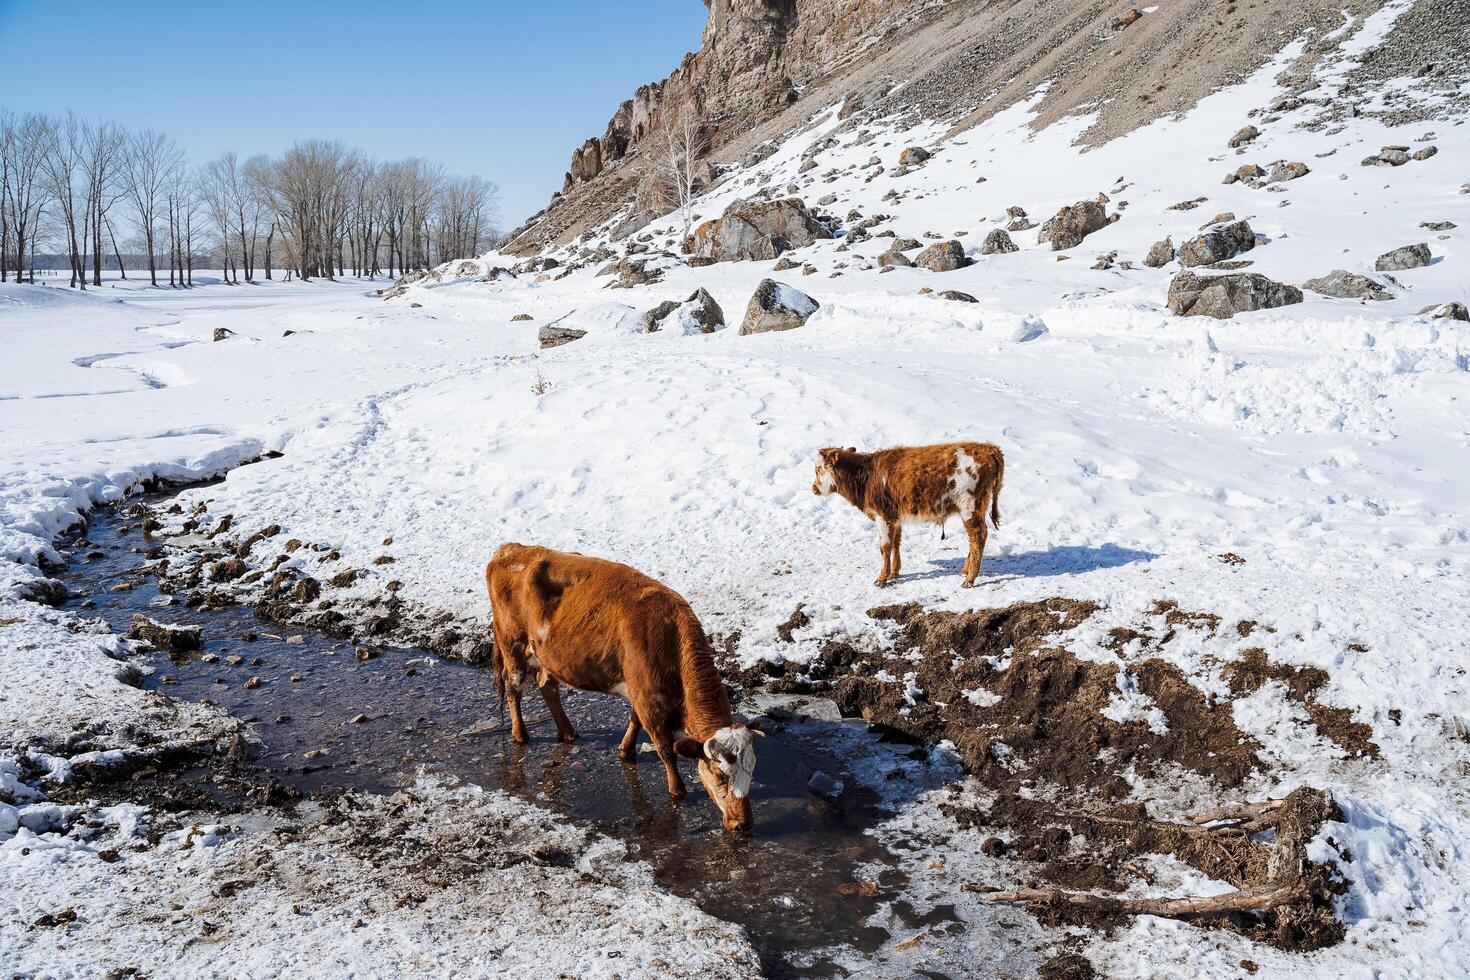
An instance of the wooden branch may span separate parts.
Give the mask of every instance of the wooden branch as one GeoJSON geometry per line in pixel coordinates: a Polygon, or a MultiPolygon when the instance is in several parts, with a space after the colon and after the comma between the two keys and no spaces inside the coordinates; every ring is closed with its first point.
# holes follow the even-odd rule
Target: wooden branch
{"type": "Polygon", "coordinates": [[[1025,888],[1007,891],[985,892],[983,886],[965,884],[962,890],[982,893],[985,900],[994,903],[1029,903],[1062,904],[1097,912],[1126,915],[1154,915],[1162,917],[1182,919],[1239,912],[1263,912],[1298,900],[1306,896],[1305,882],[1299,878],[1290,881],[1273,883],[1214,896],[1128,899],[1055,889],[1025,888]]]}

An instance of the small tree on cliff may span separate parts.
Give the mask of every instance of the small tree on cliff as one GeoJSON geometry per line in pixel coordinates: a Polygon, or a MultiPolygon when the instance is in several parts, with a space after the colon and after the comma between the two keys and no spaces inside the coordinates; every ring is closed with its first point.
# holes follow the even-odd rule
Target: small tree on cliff
{"type": "Polygon", "coordinates": [[[660,114],[650,147],[651,174],[667,205],[678,210],[682,225],[682,237],[687,239],[690,233],[693,200],[695,196],[699,163],[707,149],[707,141],[700,118],[689,106],[676,111],[660,114]]]}

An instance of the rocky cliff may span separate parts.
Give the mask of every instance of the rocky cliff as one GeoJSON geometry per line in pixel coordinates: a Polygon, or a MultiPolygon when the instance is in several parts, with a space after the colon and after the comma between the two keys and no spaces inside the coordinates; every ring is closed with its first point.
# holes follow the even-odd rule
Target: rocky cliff
{"type": "MultiPolygon", "coordinates": [[[[507,251],[523,255],[569,241],[632,206],[638,184],[638,151],[664,114],[692,111],[701,122],[712,160],[732,162],[801,126],[816,111],[840,103],[845,116],[920,115],[968,126],[1043,90],[1033,124],[1039,127],[1080,111],[1095,114],[1083,139],[1102,143],[1163,115],[1186,110],[1218,87],[1238,81],[1300,37],[1306,45],[1292,70],[1300,73],[1337,43],[1346,18],[1364,18],[1384,5],[1382,0],[1302,0],[1293,4],[1238,3],[1234,0],[1173,0],[1142,11],[1116,0],[704,0],[710,14],[699,51],[688,55],[668,78],[642,87],[618,107],[604,133],[576,148],[559,194],[512,235],[507,251]]],[[[1453,92],[1470,60],[1468,0],[1419,0],[1385,50],[1453,92]],[[1454,28],[1425,32],[1424,23],[1454,28]]],[[[1371,95],[1371,79],[1365,79],[1365,105],[1371,95]]]]}

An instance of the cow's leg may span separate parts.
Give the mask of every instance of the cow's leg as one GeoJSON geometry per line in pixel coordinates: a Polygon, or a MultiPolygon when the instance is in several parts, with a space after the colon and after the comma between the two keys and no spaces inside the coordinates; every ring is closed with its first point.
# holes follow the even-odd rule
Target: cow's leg
{"type": "Polygon", "coordinates": [[[889,577],[890,581],[895,580],[899,577],[901,568],[901,546],[902,524],[896,521],[890,525],[890,568],[889,577]]]}
{"type": "Polygon", "coordinates": [[[882,561],[882,568],[879,576],[875,581],[875,585],[879,587],[885,587],[890,579],[890,567],[892,555],[892,538],[889,523],[880,518],[876,522],[882,561]]]}
{"type": "Polygon", "coordinates": [[[646,725],[645,728],[658,755],[665,768],[668,782],[668,790],[670,798],[677,801],[683,800],[688,794],[676,766],[676,755],[673,748],[673,740],[667,728],[660,725],[646,725]]]}
{"type": "Polygon", "coordinates": [[[557,727],[559,739],[564,742],[571,742],[577,738],[577,734],[564,710],[560,699],[558,682],[548,675],[540,686],[542,696],[557,727]]]}
{"type": "Polygon", "coordinates": [[[506,684],[506,699],[511,721],[511,735],[514,742],[525,745],[529,740],[521,711],[521,692],[514,676],[506,684]]]}
{"type": "Polygon", "coordinates": [[[981,570],[984,549],[987,538],[987,528],[983,514],[978,511],[967,516],[964,522],[969,541],[969,553],[965,563],[962,587],[967,588],[972,587],[981,570]]]}
{"type": "Polygon", "coordinates": [[[625,761],[632,762],[636,761],[637,752],[636,747],[638,733],[641,729],[641,725],[635,712],[630,709],[630,716],[626,732],[619,746],[618,754],[625,761]]]}

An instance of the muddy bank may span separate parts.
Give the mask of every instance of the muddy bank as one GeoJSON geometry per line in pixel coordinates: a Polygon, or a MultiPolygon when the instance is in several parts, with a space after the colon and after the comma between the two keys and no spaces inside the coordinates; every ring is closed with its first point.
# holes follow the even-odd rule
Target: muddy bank
{"type": "MultiPolygon", "coordinates": [[[[1166,784],[1185,774],[1200,788],[1193,805],[1204,810],[1241,797],[1247,786],[1268,774],[1257,742],[1235,724],[1232,703],[1273,683],[1305,711],[1306,724],[1353,756],[1377,757],[1371,727],[1353,720],[1351,710],[1317,700],[1329,677],[1323,670],[1274,664],[1261,647],[1229,660],[1208,659],[1230,691],[1226,698],[1209,695],[1157,652],[1186,631],[1208,639],[1223,629],[1219,617],[1159,601],[1146,624],[1113,630],[1108,643],[1125,656],[1123,665],[1085,660],[1065,648],[1065,635],[1098,612],[1094,603],[1056,598],[972,612],[925,611],[918,603],[871,608],[869,617],[890,629],[891,647],[870,637],[830,640],[811,662],[758,663],[735,673],[741,685],[770,690],[830,695],[844,716],[859,718],[913,744],[952,744],[969,772],[989,791],[987,804],[945,807],[958,826],[986,831],[985,853],[1013,862],[1019,880],[1052,890],[1032,908],[1048,925],[1085,924],[1107,929],[1121,920],[1119,910],[1099,911],[1095,903],[1057,898],[1060,892],[1116,894],[1135,884],[1150,885],[1141,857],[1164,854],[1244,892],[1277,884],[1280,871],[1269,844],[1223,827],[1209,832],[1152,816],[1141,794],[1152,781],[1166,784]]],[[[1203,924],[1229,928],[1286,949],[1307,950],[1338,942],[1344,931],[1332,904],[1344,886],[1330,866],[1302,860],[1288,895],[1268,907],[1195,916],[1203,924]]],[[[1313,836],[1335,813],[1329,798],[1303,820],[1313,836]]],[[[1220,636],[1247,637],[1257,626],[1242,622],[1220,636]]]]}

